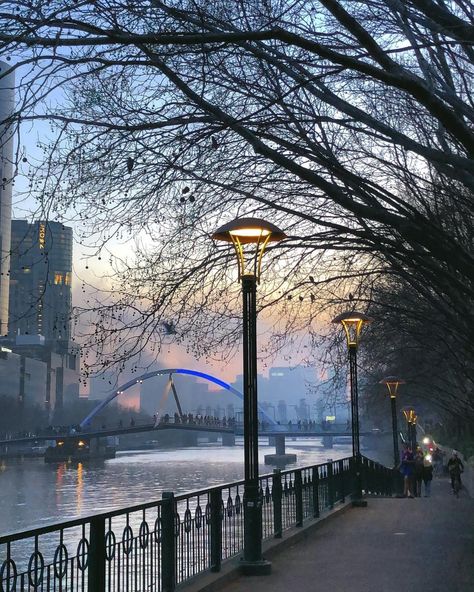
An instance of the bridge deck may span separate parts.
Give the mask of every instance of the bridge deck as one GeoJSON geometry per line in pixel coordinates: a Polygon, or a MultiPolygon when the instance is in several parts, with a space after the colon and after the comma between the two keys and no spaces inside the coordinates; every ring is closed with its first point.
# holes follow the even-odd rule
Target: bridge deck
{"type": "Polygon", "coordinates": [[[352,508],[324,523],[303,541],[287,546],[284,551],[272,558],[272,575],[264,577],[242,577],[219,587],[219,592],[287,592],[292,589],[301,592],[327,591],[334,592],[419,592],[423,590],[431,592],[466,592],[474,590],[474,500],[463,490],[458,500],[451,495],[448,480],[443,478],[433,481],[431,498],[401,499],[369,498],[368,508],[352,508]]]}
{"type": "MultiPolygon", "coordinates": [[[[87,439],[101,437],[128,435],[137,433],[152,432],[166,430],[179,430],[205,432],[223,434],[234,434],[238,436],[243,436],[243,426],[239,425],[234,426],[200,423],[176,423],[171,422],[157,424],[151,423],[127,427],[106,428],[93,431],[89,430],[78,431],[73,434],[58,433],[52,432],[39,435],[6,439],[0,439],[0,446],[23,444],[30,444],[58,439],[74,439],[83,438],[87,439]]],[[[259,437],[267,437],[284,436],[289,438],[314,437],[351,437],[351,431],[330,431],[295,429],[282,428],[277,430],[270,428],[258,431],[259,437]]],[[[363,432],[359,436],[372,436],[373,432],[363,432]]]]}

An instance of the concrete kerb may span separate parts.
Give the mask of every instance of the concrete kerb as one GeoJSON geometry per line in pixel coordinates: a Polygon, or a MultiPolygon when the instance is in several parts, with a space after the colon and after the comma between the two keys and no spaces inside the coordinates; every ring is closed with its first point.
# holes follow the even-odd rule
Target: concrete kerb
{"type": "MultiPolygon", "coordinates": [[[[288,548],[289,545],[294,545],[307,539],[323,524],[335,516],[353,508],[350,500],[343,504],[339,503],[332,509],[319,518],[308,521],[301,527],[293,527],[284,532],[282,538],[271,539],[263,542],[263,554],[266,559],[272,559],[280,553],[288,548]]],[[[240,572],[240,556],[238,556],[222,562],[221,571],[217,572],[207,572],[200,574],[176,587],[181,592],[215,592],[220,591],[223,585],[244,576],[240,572]]]]}

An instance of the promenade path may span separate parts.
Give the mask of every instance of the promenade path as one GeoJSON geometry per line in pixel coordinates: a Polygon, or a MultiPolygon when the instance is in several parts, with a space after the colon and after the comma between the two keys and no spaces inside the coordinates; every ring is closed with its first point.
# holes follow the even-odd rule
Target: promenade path
{"type": "Polygon", "coordinates": [[[264,577],[241,577],[218,586],[220,592],[464,592],[474,592],[474,501],[464,490],[457,499],[451,493],[448,478],[440,478],[432,482],[432,496],[413,499],[368,498],[368,508],[352,508],[334,515],[298,542],[284,546],[283,551],[272,556],[272,575],[264,577]]]}

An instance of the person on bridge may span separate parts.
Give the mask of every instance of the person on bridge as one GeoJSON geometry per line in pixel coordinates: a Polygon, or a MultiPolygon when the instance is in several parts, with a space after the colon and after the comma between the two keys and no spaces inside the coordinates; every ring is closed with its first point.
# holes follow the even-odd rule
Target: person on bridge
{"type": "Polygon", "coordinates": [[[462,462],[460,459],[456,450],[453,450],[452,455],[447,464],[448,469],[451,481],[451,487],[454,493],[454,483],[457,478],[461,487],[462,487],[461,477],[461,473],[465,470],[462,462]]]}

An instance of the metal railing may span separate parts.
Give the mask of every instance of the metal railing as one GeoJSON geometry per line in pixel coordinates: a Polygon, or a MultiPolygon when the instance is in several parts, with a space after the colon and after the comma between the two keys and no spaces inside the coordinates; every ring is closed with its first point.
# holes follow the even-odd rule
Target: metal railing
{"type": "MultiPolygon", "coordinates": [[[[223,561],[239,554],[243,547],[243,480],[178,496],[165,492],[161,500],[0,537],[0,592],[22,592],[26,591],[65,592],[87,591],[170,592],[178,585],[206,571],[219,571],[223,561]]],[[[316,518],[350,496],[353,490],[353,458],[346,458],[313,466],[283,471],[277,470],[260,478],[262,509],[262,536],[264,540],[281,537],[285,530],[303,525],[306,520],[316,518]]],[[[361,465],[364,491],[369,494],[392,495],[393,471],[363,457],[361,465]]]]}

